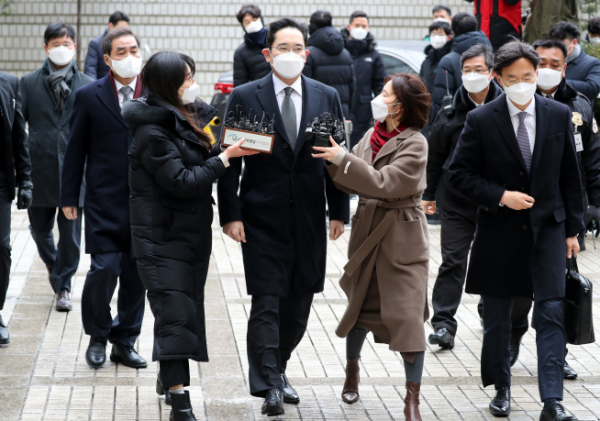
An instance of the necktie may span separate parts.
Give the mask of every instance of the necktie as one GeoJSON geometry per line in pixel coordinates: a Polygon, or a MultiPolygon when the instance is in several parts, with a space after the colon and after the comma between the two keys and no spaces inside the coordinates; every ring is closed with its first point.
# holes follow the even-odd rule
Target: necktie
{"type": "Polygon", "coordinates": [[[297,132],[296,113],[294,103],[291,98],[293,91],[293,87],[286,87],[285,90],[285,95],[282,106],[282,114],[284,125],[288,138],[293,150],[296,143],[297,132]]]}
{"type": "Polygon", "coordinates": [[[518,115],[519,119],[519,123],[517,131],[517,140],[526,165],[528,171],[530,170],[531,162],[531,151],[528,133],[525,125],[524,121],[527,115],[527,112],[520,112],[518,115]]]}
{"type": "Polygon", "coordinates": [[[124,86],[120,88],[120,91],[123,95],[123,104],[127,103],[127,102],[131,101],[132,98],[131,95],[133,93],[133,89],[129,86],[124,86]]]}

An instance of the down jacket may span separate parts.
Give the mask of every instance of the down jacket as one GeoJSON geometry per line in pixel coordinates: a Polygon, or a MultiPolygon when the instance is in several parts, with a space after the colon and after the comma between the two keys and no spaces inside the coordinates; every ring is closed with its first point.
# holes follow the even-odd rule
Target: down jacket
{"type": "MultiPolygon", "coordinates": [[[[212,245],[211,225],[213,218],[212,184],[217,178],[225,173],[225,166],[219,157],[209,158],[209,151],[200,141],[183,115],[173,107],[149,97],[145,100],[135,100],[123,106],[123,115],[134,138],[129,153],[130,164],[129,175],[132,242],[141,279],[148,292],[148,299],[155,319],[153,361],[192,359],[198,361],[208,361],[205,330],[204,291],[212,245]]],[[[200,127],[208,123],[216,113],[215,109],[197,100],[195,105],[200,127]]]]}

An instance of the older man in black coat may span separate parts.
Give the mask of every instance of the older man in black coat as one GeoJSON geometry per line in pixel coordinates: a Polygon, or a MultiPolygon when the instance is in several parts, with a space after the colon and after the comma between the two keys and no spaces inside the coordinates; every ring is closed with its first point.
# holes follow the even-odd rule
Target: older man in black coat
{"type": "MultiPolygon", "coordinates": [[[[36,243],[40,257],[48,269],[50,283],[56,295],[56,311],[70,311],[72,307],[69,295],[71,291],[71,278],[76,272],[80,261],[81,217],[73,221],[67,219],[60,210],[60,178],[69,132],[69,124],[76,90],[94,80],[79,71],[73,59],[76,47],[75,40],[75,32],[72,27],[61,22],[48,25],[44,35],[45,48],[50,57],[45,60],[41,68],[24,76],[22,80],[23,115],[29,126],[29,146],[32,168],[32,180],[36,188],[32,204],[28,211],[31,235],[36,243]],[[54,240],[53,230],[56,219],[60,237],[57,247],[54,240]]],[[[83,193],[78,204],[79,209],[83,206],[83,193]]]]}
{"type": "MultiPolygon", "coordinates": [[[[21,109],[21,91],[18,77],[0,71],[0,131],[2,138],[0,138],[0,311],[4,306],[9,282],[11,263],[11,248],[10,244],[11,224],[11,205],[15,197],[15,188],[18,186],[17,209],[26,209],[30,206],[32,199],[32,189],[30,159],[27,144],[27,134],[25,130],[25,122],[21,109]]],[[[10,343],[10,337],[7,326],[0,315],[0,346],[10,343]]]]}
{"type": "Polygon", "coordinates": [[[498,81],[507,93],[469,113],[449,169],[451,186],[479,207],[476,231],[467,278],[466,293],[483,295],[484,311],[484,334],[481,363],[483,386],[493,384],[498,392],[488,407],[494,416],[507,416],[510,412],[510,353],[511,311],[515,297],[535,298],[534,316],[538,355],[538,376],[541,399],[544,403],[540,421],[571,421],[560,402],[563,397],[563,369],[566,338],[563,309],[561,303],[565,293],[565,259],[579,250],[577,235],[583,227],[582,187],[574,141],[570,110],[564,105],[535,94],[539,57],[531,45],[514,41],[500,48],[495,56],[494,69],[498,81]]]}
{"type": "Polygon", "coordinates": [[[91,254],[91,268],[87,275],[83,290],[81,307],[84,330],[90,337],[90,342],[86,355],[86,362],[93,368],[101,368],[106,359],[105,350],[108,340],[113,344],[110,360],[132,367],[138,368],[147,367],[146,361],[137,354],[133,347],[140,333],[144,310],[145,289],[139,277],[135,258],[132,253],[129,208],[128,163],[128,148],[132,141],[127,124],[121,114],[121,104],[142,95],[141,80],[113,64],[128,57],[133,61],[138,60],[139,65],[133,68],[139,73],[141,62],[138,39],[128,29],[120,28],[110,32],[102,42],[105,59],[119,71],[112,70],[104,78],[85,86],[76,92],[71,121],[71,131],[64,159],[61,190],[61,205],[68,219],[78,219],[77,208],[80,197],[80,186],[85,173],[86,188],[84,201],[86,253],[91,254]],[[110,302],[119,279],[118,313],[114,321],[111,315],[110,302]]]}
{"type": "Polygon", "coordinates": [[[325,112],[333,113],[338,119],[342,118],[340,100],[335,90],[301,75],[305,56],[306,26],[287,18],[271,23],[267,40],[269,51],[264,53],[275,70],[263,79],[235,88],[229,100],[227,112],[240,108],[261,118],[262,114],[275,117],[275,136],[272,154],[246,157],[239,195],[241,159],[232,159],[227,173],[219,179],[218,190],[220,221],[227,235],[241,242],[248,293],[252,296],[252,305],[248,327],[248,356],[250,368],[250,391],[253,396],[264,397],[263,413],[270,415],[283,414],[283,402],[298,403],[300,399],[285,377],[285,369],[293,351],[304,335],[314,293],[323,292],[324,285],[327,241],[326,232],[326,199],[329,206],[330,238],[335,239],[343,233],[343,225],[349,216],[348,196],[335,188],[322,162],[311,157],[311,148],[304,136],[305,127],[316,117],[325,112]],[[282,66],[277,58],[292,50],[293,66],[282,66]],[[293,78],[285,78],[280,72],[287,74],[293,78]]]}

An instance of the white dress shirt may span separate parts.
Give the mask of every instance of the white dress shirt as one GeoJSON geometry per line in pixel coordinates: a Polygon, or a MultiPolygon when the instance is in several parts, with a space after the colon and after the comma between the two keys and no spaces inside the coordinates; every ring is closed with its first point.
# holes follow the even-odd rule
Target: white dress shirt
{"type": "MultiPolygon", "coordinates": [[[[302,95],[302,79],[300,76],[291,86],[294,90],[291,96],[295,109],[296,113],[296,124],[297,132],[299,134],[302,115],[302,108],[303,104],[302,95]]],[[[282,111],[282,107],[285,96],[285,89],[289,86],[278,78],[273,74],[273,79],[275,94],[277,99],[278,105],[280,112],[282,111]]]]}
{"type": "MultiPolygon", "coordinates": [[[[533,156],[536,135],[535,102],[535,97],[534,97],[528,107],[523,111],[527,113],[527,115],[524,120],[524,123],[529,137],[530,149],[533,156]]],[[[506,99],[508,106],[508,110],[511,118],[516,138],[520,120],[518,114],[522,111],[513,104],[506,95],[506,99]]]]}
{"type": "MultiPolygon", "coordinates": [[[[122,108],[124,97],[123,93],[120,90],[124,85],[119,82],[115,79],[114,78],[115,83],[118,97],[119,105],[122,108]]],[[[133,89],[132,90],[131,95],[131,99],[133,99],[137,83],[137,76],[128,86],[133,89]]]]}

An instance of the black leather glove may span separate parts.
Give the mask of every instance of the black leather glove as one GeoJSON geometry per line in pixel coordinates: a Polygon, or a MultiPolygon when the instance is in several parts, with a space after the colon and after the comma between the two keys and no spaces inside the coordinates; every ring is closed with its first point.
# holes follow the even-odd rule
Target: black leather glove
{"type": "Polygon", "coordinates": [[[29,181],[25,181],[19,186],[17,202],[17,209],[21,210],[28,209],[32,202],[32,194],[33,184],[29,181]]]}

